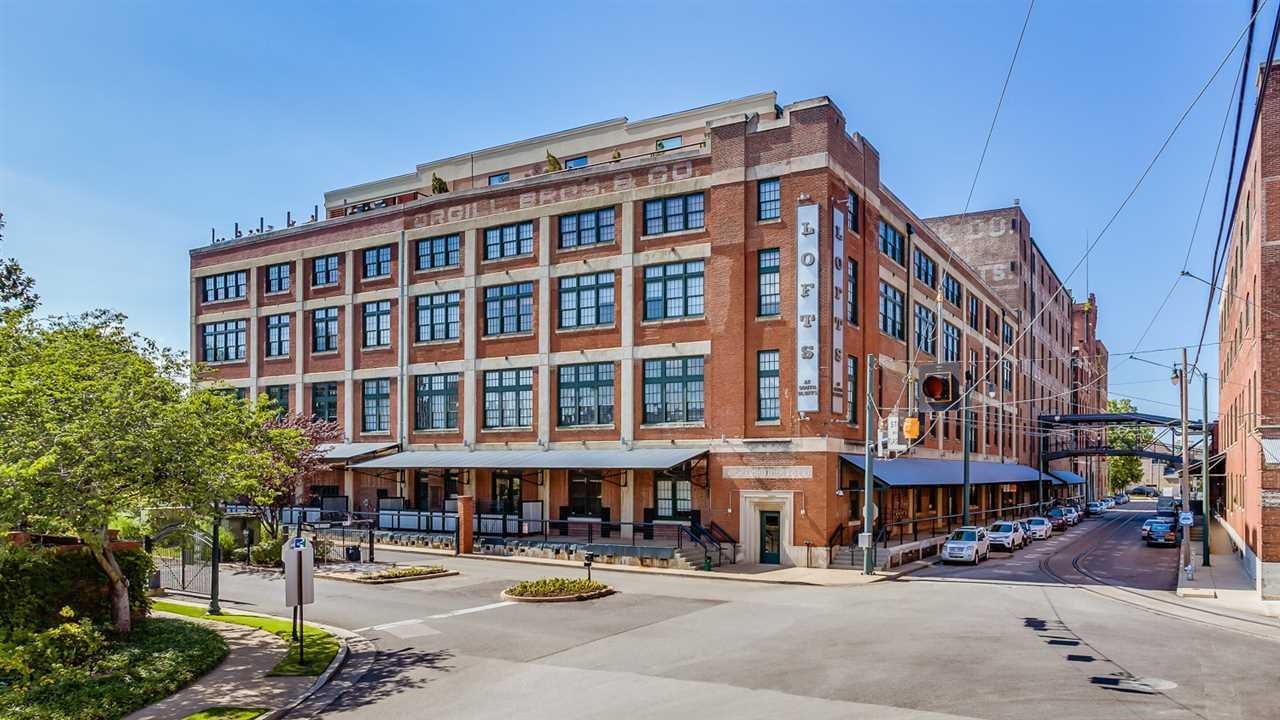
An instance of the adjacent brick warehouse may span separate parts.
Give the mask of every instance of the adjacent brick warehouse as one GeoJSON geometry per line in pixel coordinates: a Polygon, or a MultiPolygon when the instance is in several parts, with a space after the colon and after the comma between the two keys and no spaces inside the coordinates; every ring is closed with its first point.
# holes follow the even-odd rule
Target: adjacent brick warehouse
{"type": "MultiPolygon", "coordinates": [[[[512,480],[503,467],[451,471],[445,468],[382,474],[347,468],[314,492],[346,496],[355,510],[398,496],[410,507],[433,507],[453,493],[476,495],[478,504],[542,503],[550,516],[565,505],[629,522],[693,517],[725,527],[740,540],[743,561],[761,560],[762,514],[778,512],[781,563],[826,563],[829,539],[862,529],[861,476],[839,455],[861,453],[865,435],[866,357],[877,358],[871,394],[882,417],[913,410],[909,367],[939,360],[967,361],[992,383],[974,397],[973,459],[1012,463],[1031,459],[1028,377],[1067,383],[1068,341],[1052,335],[1069,322],[1038,330],[1027,349],[1054,357],[1024,370],[1008,341],[1022,333],[1016,308],[879,181],[880,155],[826,97],[778,106],[773,92],[640,121],[613,120],[425,164],[409,174],[326,193],[325,220],[212,244],[191,251],[193,355],[209,364],[208,376],[254,398],[266,392],[296,411],[323,414],[341,421],[350,442],[394,444],[402,451],[690,448],[708,453],[671,484],[663,471],[622,469],[589,477],[576,471],[544,470],[512,480]],[[814,357],[817,410],[800,411],[800,383],[814,357]],[[817,347],[801,347],[800,330],[817,327],[817,347]],[[801,311],[807,293],[817,293],[817,318],[801,311]],[[817,263],[816,288],[801,279],[817,263]],[[433,177],[447,181],[448,192],[433,192],[433,177]],[[799,251],[815,233],[817,253],[799,251]],[[549,171],[548,152],[564,165],[549,171]]],[[[878,523],[957,510],[957,494],[877,491],[878,523]]],[[[916,457],[949,459],[961,456],[959,413],[922,415],[924,432],[909,452],[916,457]]],[[[1026,501],[1030,489],[995,486],[974,494],[978,508],[1026,501]]]]}
{"type": "Polygon", "coordinates": [[[1219,446],[1225,453],[1225,497],[1210,499],[1228,523],[1241,560],[1264,599],[1280,599],[1280,452],[1274,444],[1280,441],[1280,355],[1271,346],[1280,332],[1280,236],[1280,199],[1275,184],[1280,175],[1280,83],[1273,74],[1263,99],[1263,109],[1245,162],[1225,259],[1225,271],[1219,303],[1219,446]]]}

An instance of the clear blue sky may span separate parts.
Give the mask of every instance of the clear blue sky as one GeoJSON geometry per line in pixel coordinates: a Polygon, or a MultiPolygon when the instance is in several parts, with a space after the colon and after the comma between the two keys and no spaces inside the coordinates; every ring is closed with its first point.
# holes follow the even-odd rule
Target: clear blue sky
{"type": "MultiPolygon", "coordinates": [[[[231,223],[282,222],[286,209],[305,214],[329,189],[409,171],[420,162],[617,116],[642,118],[774,88],[782,103],[827,94],[881,151],[883,180],[922,216],[960,212],[1026,7],[1022,2],[707,3],[347,3],[0,2],[0,207],[8,222],[3,253],[16,256],[35,276],[48,313],[73,312],[103,305],[126,312],[136,328],[168,345],[186,348],[188,249],[207,242],[211,225],[228,234],[231,223]]],[[[1037,5],[972,207],[1004,206],[1020,197],[1038,241],[1062,276],[1082,257],[1087,232],[1097,233],[1247,20],[1248,2],[1113,2],[1041,0],[1037,5]]],[[[1174,391],[1161,369],[1118,359],[1134,345],[1180,269],[1239,61],[1238,53],[1183,128],[1141,190],[1090,258],[1088,288],[1100,297],[1100,334],[1115,354],[1111,391],[1171,403],[1174,391]]],[[[1206,287],[1184,280],[1142,346],[1150,349],[1195,342],[1206,287]]],[[[1221,203],[1222,175],[1215,180],[1191,266],[1206,275],[1221,203]]],[[[1079,298],[1087,290],[1083,268],[1066,279],[1079,298]]],[[[1258,53],[1265,49],[1272,8],[1259,21],[1258,53]]],[[[1171,406],[1138,400],[1145,411],[1174,412],[1171,406]]],[[[1206,355],[1216,375],[1216,345],[1206,355]]],[[[1173,352],[1145,356],[1171,362],[1173,352]]]]}

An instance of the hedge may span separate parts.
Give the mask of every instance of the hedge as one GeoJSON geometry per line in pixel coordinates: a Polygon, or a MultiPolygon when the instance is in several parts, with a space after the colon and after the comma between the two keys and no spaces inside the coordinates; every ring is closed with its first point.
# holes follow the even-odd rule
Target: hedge
{"type": "MultiPolygon", "coordinates": [[[[0,640],[16,629],[39,630],[64,622],[58,612],[64,607],[70,607],[78,617],[85,617],[95,622],[110,622],[110,601],[107,578],[88,549],[57,549],[0,542],[0,640]]],[[[154,565],[149,555],[140,549],[115,551],[116,559],[129,582],[130,603],[135,617],[144,615],[148,607],[147,584],[154,565]]]]}

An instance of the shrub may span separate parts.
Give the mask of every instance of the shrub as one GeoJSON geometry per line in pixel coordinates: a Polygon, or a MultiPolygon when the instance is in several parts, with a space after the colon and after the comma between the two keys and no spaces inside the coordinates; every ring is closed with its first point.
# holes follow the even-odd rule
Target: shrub
{"type": "Polygon", "coordinates": [[[524,597],[568,597],[593,593],[605,590],[608,586],[597,581],[578,578],[546,578],[532,581],[523,581],[507,589],[506,593],[511,596],[524,597]]]}
{"type": "Polygon", "coordinates": [[[268,537],[251,548],[250,559],[253,565],[276,566],[281,566],[281,549],[289,538],[282,532],[279,537],[275,538],[268,537]]]}
{"type": "Polygon", "coordinates": [[[86,618],[73,622],[75,612],[65,606],[59,614],[67,622],[42,631],[19,630],[15,632],[10,642],[0,645],[0,675],[9,679],[9,684],[21,689],[28,688],[34,681],[46,684],[60,680],[85,677],[83,667],[101,651],[106,642],[104,634],[86,618]]]}
{"type": "MultiPolygon", "coordinates": [[[[107,622],[111,616],[107,577],[86,548],[60,549],[0,543],[0,640],[15,630],[37,631],[64,623],[58,610],[68,607],[78,616],[94,622],[107,622]]],[[[135,615],[142,616],[148,608],[147,585],[153,566],[150,556],[141,550],[126,550],[113,553],[129,583],[130,604],[135,615]]]]}
{"type": "Polygon", "coordinates": [[[403,578],[437,574],[446,572],[446,568],[439,566],[398,566],[362,575],[362,579],[378,580],[403,578]]]}

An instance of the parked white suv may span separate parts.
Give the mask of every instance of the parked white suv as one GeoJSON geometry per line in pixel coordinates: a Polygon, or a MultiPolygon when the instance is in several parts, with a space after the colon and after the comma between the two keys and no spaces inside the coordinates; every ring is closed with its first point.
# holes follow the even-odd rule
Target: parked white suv
{"type": "Polygon", "coordinates": [[[1046,539],[1050,538],[1053,532],[1053,527],[1051,522],[1047,519],[1043,517],[1032,517],[1025,521],[1030,531],[1032,539],[1046,539]]]}
{"type": "Polygon", "coordinates": [[[988,557],[990,550],[990,539],[988,533],[984,528],[973,526],[966,526],[955,530],[943,545],[941,555],[943,562],[962,561],[971,563],[975,565],[988,557]]]}
{"type": "Polygon", "coordinates": [[[1009,552],[1019,549],[1025,546],[1028,540],[1019,523],[1011,521],[998,521],[990,526],[988,533],[991,545],[1009,552]]]}

